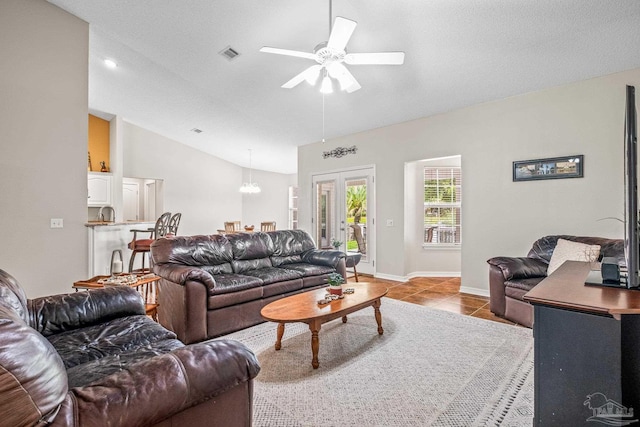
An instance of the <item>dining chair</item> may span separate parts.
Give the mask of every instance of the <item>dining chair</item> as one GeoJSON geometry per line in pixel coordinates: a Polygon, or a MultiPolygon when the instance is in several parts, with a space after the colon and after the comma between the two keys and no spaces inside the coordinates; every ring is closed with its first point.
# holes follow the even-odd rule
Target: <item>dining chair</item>
{"type": "Polygon", "coordinates": [[[354,277],[356,282],[359,282],[358,277],[358,275],[356,267],[359,262],[360,262],[362,255],[361,253],[348,253],[345,259],[345,267],[348,268],[353,268],[354,277]]]}
{"type": "Polygon", "coordinates": [[[178,231],[178,227],[181,219],[181,213],[176,213],[171,216],[168,226],[167,236],[176,236],[178,231]]]}
{"type": "Polygon", "coordinates": [[[272,222],[261,222],[261,226],[260,230],[263,231],[275,231],[276,229],[276,222],[274,221],[270,221],[272,222]]]}
{"type": "Polygon", "coordinates": [[[241,230],[241,225],[240,221],[227,221],[229,222],[224,222],[224,228],[225,232],[229,233],[240,232],[241,230]]]}
{"type": "Polygon", "coordinates": [[[129,273],[133,272],[133,267],[135,258],[138,253],[142,253],[142,268],[138,271],[145,272],[151,272],[152,262],[149,255],[149,268],[145,269],[145,254],[150,255],[150,245],[157,239],[163,237],[167,234],[171,216],[171,212],[164,212],[157,220],[154,228],[143,230],[131,230],[134,234],[133,239],[127,246],[133,251],[130,258],[129,267],[129,273]],[[149,237],[144,239],[138,239],[138,233],[149,233],[149,237]]]}

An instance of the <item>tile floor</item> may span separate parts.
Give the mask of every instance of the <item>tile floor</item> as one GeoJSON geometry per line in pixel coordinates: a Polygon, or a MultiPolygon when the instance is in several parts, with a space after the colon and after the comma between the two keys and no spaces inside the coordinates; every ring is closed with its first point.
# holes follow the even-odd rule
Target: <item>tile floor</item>
{"type": "MultiPolygon", "coordinates": [[[[364,275],[359,275],[360,282],[375,282],[388,284],[389,290],[387,297],[443,310],[513,325],[514,323],[494,315],[489,308],[489,297],[460,293],[460,278],[415,278],[405,282],[397,282],[379,279],[364,275]]],[[[349,278],[348,283],[355,283],[354,278],[349,278]]]]}

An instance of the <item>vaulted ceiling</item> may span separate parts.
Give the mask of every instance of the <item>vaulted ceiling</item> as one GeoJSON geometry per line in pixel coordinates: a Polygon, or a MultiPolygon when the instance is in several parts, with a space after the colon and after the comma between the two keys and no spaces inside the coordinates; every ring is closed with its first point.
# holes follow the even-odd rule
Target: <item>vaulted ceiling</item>
{"type": "Polygon", "coordinates": [[[90,23],[89,106],[92,111],[120,116],[130,122],[239,165],[248,167],[248,148],[253,150],[253,168],[285,173],[297,172],[297,146],[432,115],[476,104],[634,68],[640,67],[640,0],[334,0],[332,17],[341,16],[359,22],[347,46],[347,52],[405,51],[406,55],[404,66],[353,65],[348,67],[363,88],[350,94],[337,91],[323,97],[317,88],[304,83],[290,90],[279,87],[314,62],[306,59],[262,53],[258,49],[267,46],[312,52],[315,46],[329,37],[329,0],[48,0],[90,23]],[[229,46],[240,54],[231,61],[218,53],[229,46]],[[119,63],[116,69],[107,68],[103,61],[109,57],[119,63]]]}

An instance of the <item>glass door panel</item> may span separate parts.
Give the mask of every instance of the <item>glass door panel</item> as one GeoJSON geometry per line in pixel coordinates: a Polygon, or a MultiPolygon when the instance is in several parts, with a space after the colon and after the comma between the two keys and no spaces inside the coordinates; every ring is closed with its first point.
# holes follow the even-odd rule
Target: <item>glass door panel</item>
{"type": "Polygon", "coordinates": [[[313,176],[314,200],[313,212],[314,238],[318,247],[328,249],[333,248],[332,243],[335,239],[341,243],[339,249],[349,254],[360,253],[362,256],[357,268],[360,273],[375,274],[375,267],[373,258],[375,229],[372,215],[375,210],[373,202],[373,168],[367,168],[336,173],[317,175],[313,176]]]}

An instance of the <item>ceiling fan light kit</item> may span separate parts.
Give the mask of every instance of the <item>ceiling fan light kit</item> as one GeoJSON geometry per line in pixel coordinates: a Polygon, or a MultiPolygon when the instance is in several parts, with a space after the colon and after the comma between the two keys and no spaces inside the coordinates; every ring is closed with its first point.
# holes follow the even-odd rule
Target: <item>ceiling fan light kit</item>
{"type": "MultiPolygon", "coordinates": [[[[404,52],[353,53],[347,54],[345,48],[355,29],[357,22],[343,17],[336,17],[333,27],[331,28],[328,41],[316,45],[313,53],[262,46],[261,52],[297,57],[315,60],[318,64],[309,67],[282,85],[282,88],[291,89],[303,81],[307,81],[311,85],[315,86],[321,76],[323,76],[320,89],[320,93],[327,94],[333,92],[331,79],[335,79],[339,82],[341,90],[351,93],[362,87],[344,64],[353,65],[401,65],[404,61],[404,52]]],[[[330,6],[330,20],[331,18],[331,4],[330,6]]]]}

